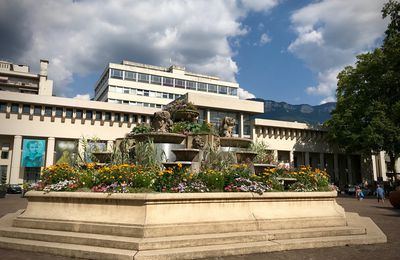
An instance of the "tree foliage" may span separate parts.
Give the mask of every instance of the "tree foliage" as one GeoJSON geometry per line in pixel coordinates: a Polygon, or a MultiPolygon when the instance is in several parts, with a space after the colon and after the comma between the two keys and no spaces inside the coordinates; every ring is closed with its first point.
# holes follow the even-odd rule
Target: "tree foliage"
{"type": "Polygon", "coordinates": [[[331,112],[332,117],[324,124],[329,130],[328,137],[348,152],[360,151],[368,154],[383,150],[390,156],[393,170],[395,161],[400,155],[400,2],[390,0],[382,9],[383,19],[389,16],[390,20],[382,46],[371,52],[359,55],[356,62],[355,66],[347,66],[338,74],[338,87],[336,92],[337,102],[336,109],[331,112]]]}

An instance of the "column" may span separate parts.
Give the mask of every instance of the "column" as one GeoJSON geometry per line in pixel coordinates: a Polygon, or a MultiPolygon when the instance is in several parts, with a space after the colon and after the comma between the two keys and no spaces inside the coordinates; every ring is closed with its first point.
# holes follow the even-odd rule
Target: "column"
{"type": "Polygon", "coordinates": [[[371,155],[372,166],[373,176],[373,181],[377,181],[378,179],[377,180],[378,175],[377,172],[376,159],[376,155],[371,155]]]}
{"type": "Polygon", "coordinates": [[[244,134],[244,124],[243,120],[244,116],[243,118],[243,113],[240,113],[240,131],[239,129],[240,133],[240,137],[243,138],[244,134]]]}
{"type": "Polygon", "coordinates": [[[14,136],[13,149],[12,153],[11,168],[9,181],[11,184],[15,184],[22,183],[24,178],[20,178],[21,153],[22,141],[22,136],[14,136]]]}
{"type": "Polygon", "coordinates": [[[113,150],[114,142],[113,140],[108,140],[107,143],[107,151],[112,151],[113,150]]]}
{"type": "Polygon", "coordinates": [[[274,161],[275,161],[279,163],[278,160],[278,150],[273,150],[274,161]]]}
{"type": "Polygon", "coordinates": [[[50,166],[54,164],[54,156],[55,138],[53,137],[49,137],[47,141],[46,159],[45,166],[50,166]]]}
{"type": "Polygon", "coordinates": [[[211,118],[210,111],[208,108],[206,111],[206,120],[209,124],[211,122],[211,118]]]}
{"type": "Polygon", "coordinates": [[[335,182],[338,181],[339,181],[339,170],[338,155],[337,153],[334,153],[334,168],[335,182]]]}
{"type": "Polygon", "coordinates": [[[307,150],[305,153],[305,166],[309,166],[310,164],[310,158],[309,153],[307,150]]]}
{"type": "Polygon", "coordinates": [[[289,152],[289,162],[292,168],[293,166],[294,168],[294,152],[295,151],[291,150],[289,152]]]}
{"type": "Polygon", "coordinates": [[[325,169],[325,168],[324,153],[320,153],[320,169],[323,169],[321,170],[325,169]]]}
{"type": "Polygon", "coordinates": [[[385,156],[385,152],[381,151],[379,154],[380,158],[380,162],[381,162],[380,166],[381,168],[380,170],[382,175],[383,181],[386,181],[387,179],[386,171],[387,173],[386,165],[385,156]]]}

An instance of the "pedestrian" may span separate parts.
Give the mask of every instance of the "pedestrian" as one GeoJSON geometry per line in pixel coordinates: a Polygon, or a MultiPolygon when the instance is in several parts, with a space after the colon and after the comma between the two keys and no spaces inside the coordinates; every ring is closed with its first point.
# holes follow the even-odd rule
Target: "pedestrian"
{"type": "Polygon", "coordinates": [[[383,204],[384,203],[385,195],[384,189],[380,186],[382,185],[378,185],[376,191],[378,203],[379,203],[381,200],[383,204]]]}
{"type": "Polygon", "coordinates": [[[356,186],[356,192],[355,190],[356,198],[361,201],[362,199],[363,201],[364,195],[360,187],[361,186],[356,186]]]}

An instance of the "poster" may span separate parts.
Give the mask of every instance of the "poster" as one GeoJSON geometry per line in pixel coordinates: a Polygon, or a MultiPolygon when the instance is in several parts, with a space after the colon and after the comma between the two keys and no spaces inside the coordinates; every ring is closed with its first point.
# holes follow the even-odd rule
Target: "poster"
{"type": "Polygon", "coordinates": [[[44,161],[46,145],[46,140],[34,139],[24,139],[23,142],[23,149],[21,166],[24,167],[43,167],[44,165],[44,161]]]}
{"type": "Polygon", "coordinates": [[[55,149],[56,153],[55,160],[55,164],[60,164],[65,163],[69,165],[72,165],[75,159],[77,152],[77,142],[72,140],[56,140],[56,145],[55,149]]]}

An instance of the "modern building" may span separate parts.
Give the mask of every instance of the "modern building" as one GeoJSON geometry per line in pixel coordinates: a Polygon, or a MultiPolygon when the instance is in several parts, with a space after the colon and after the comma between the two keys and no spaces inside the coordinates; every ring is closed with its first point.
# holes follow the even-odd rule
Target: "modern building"
{"type": "Polygon", "coordinates": [[[228,97],[234,100],[238,100],[238,91],[239,85],[236,83],[223,81],[216,77],[187,72],[184,67],[178,66],[162,67],[143,64],[127,61],[122,61],[121,64],[110,63],[105,69],[95,87],[95,95],[94,100],[122,104],[127,104],[142,107],[162,108],[169,103],[187,93],[203,93],[218,97],[228,97]]]}
{"type": "Polygon", "coordinates": [[[53,88],[53,82],[50,80],[48,80],[48,60],[40,60],[40,74],[34,74],[30,72],[30,67],[26,65],[19,65],[4,61],[0,61],[0,91],[5,91],[22,93],[37,94],[47,96],[51,96],[53,88]]]}
{"type": "Polygon", "coordinates": [[[149,122],[152,114],[179,96],[195,104],[200,110],[200,121],[205,120],[218,126],[224,116],[235,117],[238,126],[234,130],[234,135],[264,142],[274,152],[276,161],[293,166],[306,165],[327,169],[331,176],[331,180],[343,185],[350,183],[358,183],[365,179],[371,181],[380,179],[387,180],[384,152],[364,159],[361,155],[346,155],[336,147],[327,144],[325,137],[325,130],[300,123],[252,118],[265,110],[262,102],[239,99],[237,95],[238,84],[221,81],[216,78],[189,73],[182,68],[172,66],[170,69],[128,62],[120,64],[109,64],[96,85],[96,101],[88,101],[52,96],[49,81],[45,72],[48,62],[43,62],[43,71],[34,77],[28,70],[19,73],[32,75],[37,81],[37,90],[25,93],[23,88],[14,87],[4,88],[0,96],[0,175],[6,175],[8,183],[32,182],[38,179],[42,167],[65,161],[68,156],[81,156],[85,143],[78,140],[92,140],[91,144],[102,150],[111,149],[118,138],[123,138],[136,125],[142,122],[149,122]],[[160,84],[151,84],[152,77],[159,77],[160,84]],[[41,155],[36,158],[28,156],[32,151],[41,155]],[[140,82],[141,75],[147,75],[148,81],[140,82]],[[42,76],[45,83],[41,91],[40,82],[42,76]],[[131,76],[135,80],[128,80],[131,76]],[[118,74],[120,78],[114,78],[118,74]]]}

